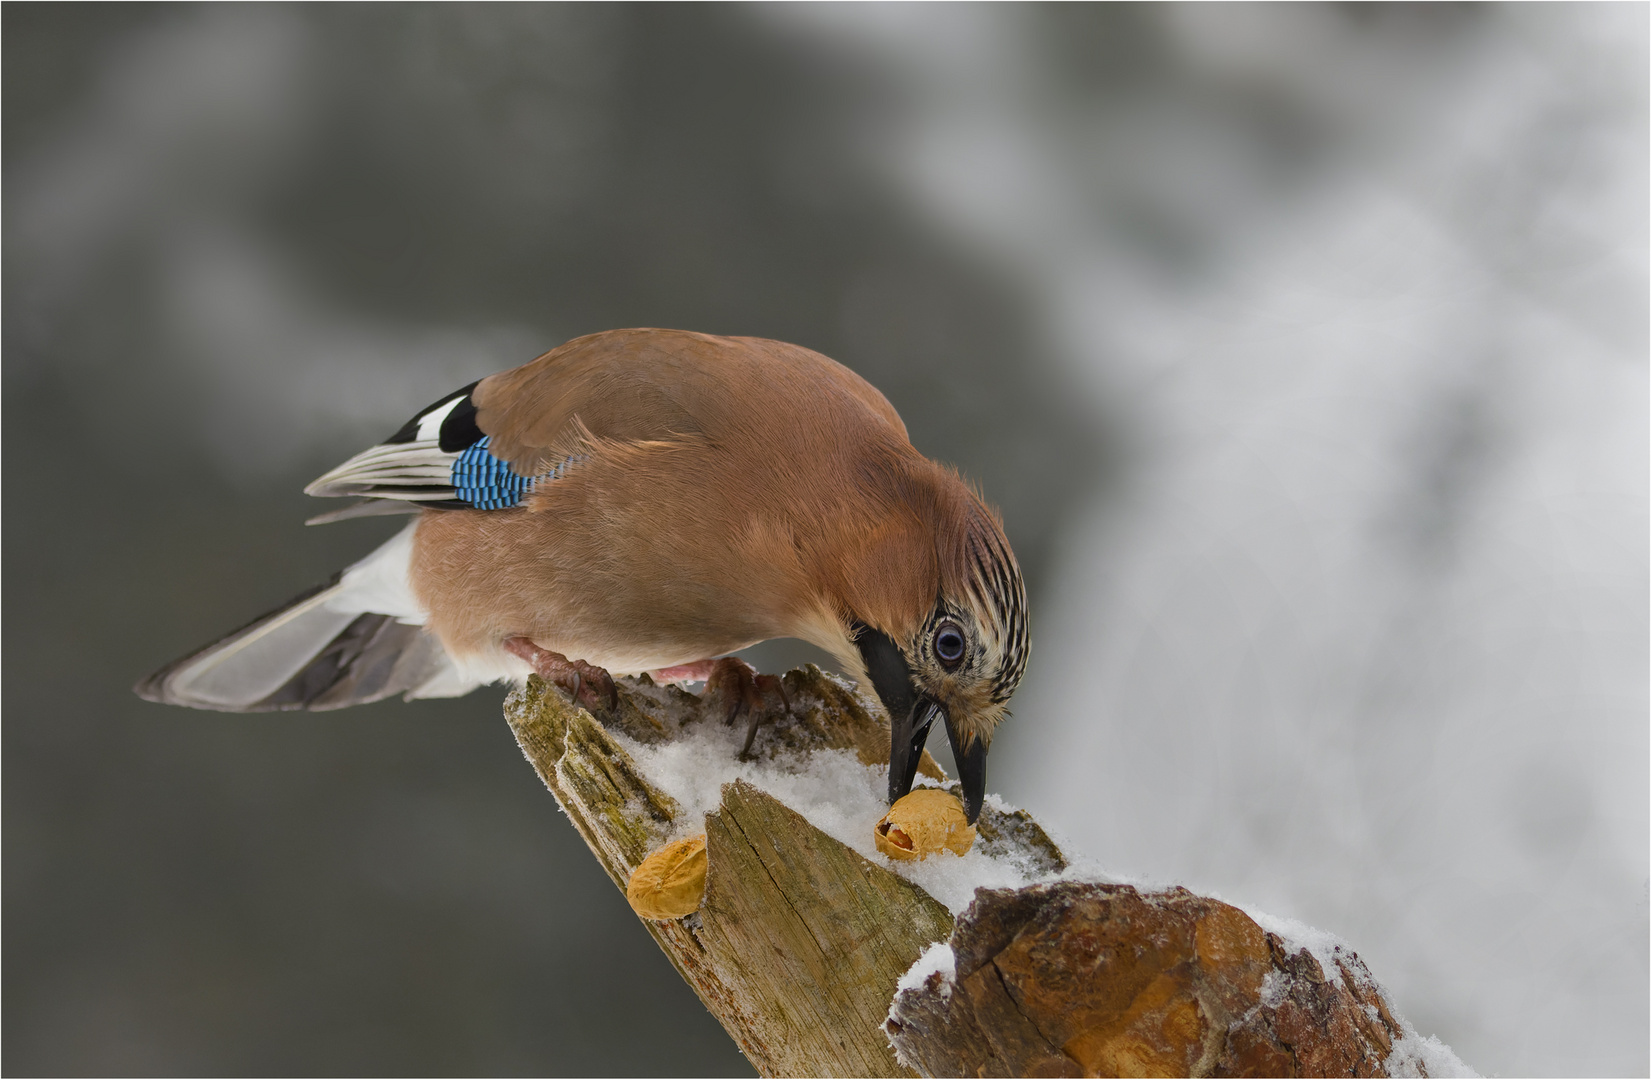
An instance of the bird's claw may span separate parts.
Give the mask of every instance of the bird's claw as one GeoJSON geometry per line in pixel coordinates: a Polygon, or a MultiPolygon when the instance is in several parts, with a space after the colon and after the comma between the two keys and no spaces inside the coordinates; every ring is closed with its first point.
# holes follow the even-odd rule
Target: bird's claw
{"type": "Polygon", "coordinates": [[[716,661],[706,682],[706,695],[720,693],[726,701],[725,723],[733,723],[742,711],[748,712],[749,718],[746,736],[738,759],[742,761],[752,760],[751,752],[758,728],[768,718],[764,700],[767,691],[778,691],[786,716],[791,714],[791,705],[782,680],[778,675],[759,674],[750,665],[736,657],[725,657],[716,661]]]}
{"type": "Polygon", "coordinates": [[[567,691],[571,701],[593,711],[615,712],[618,706],[617,687],[608,671],[581,660],[570,660],[561,654],[541,648],[525,637],[513,637],[504,641],[505,649],[529,663],[540,677],[567,691]]]}

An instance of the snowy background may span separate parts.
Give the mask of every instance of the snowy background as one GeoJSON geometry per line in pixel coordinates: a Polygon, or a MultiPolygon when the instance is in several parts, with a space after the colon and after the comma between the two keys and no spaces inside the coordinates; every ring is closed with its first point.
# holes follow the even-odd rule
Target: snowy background
{"type": "Polygon", "coordinates": [[[640,324],[773,336],[826,351],[885,389],[923,451],[962,466],[1002,509],[1033,594],[1034,663],[992,760],[993,785],[1114,874],[1186,886],[1337,932],[1357,948],[1408,1018],[1486,1074],[1645,1074],[1648,1059],[1647,7],[989,6],[164,8],[9,6],[4,11],[5,285],[4,1070],[15,1073],[195,1072],[730,1073],[747,1067],[614,896],[511,743],[494,692],[328,715],[233,718],[153,707],[128,695],[133,680],[355,559],[396,524],[370,520],[305,531],[302,484],[448,390],[583,332],[640,324]],[[641,1011],[653,1037],[625,1035],[641,1011]]]}

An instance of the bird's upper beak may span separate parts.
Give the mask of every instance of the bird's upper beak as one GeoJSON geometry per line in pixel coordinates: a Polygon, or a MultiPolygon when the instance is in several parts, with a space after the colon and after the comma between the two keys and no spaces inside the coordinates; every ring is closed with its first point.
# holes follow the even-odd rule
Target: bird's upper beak
{"type": "Polygon", "coordinates": [[[932,697],[920,694],[904,714],[891,711],[891,734],[889,788],[891,803],[906,795],[911,789],[930,729],[937,717],[943,719],[960,775],[966,817],[969,824],[976,823],[982,808],[985,791],[985,767],[987,750],[985,740],[977,737],[964,744],[965,737],[948,711],[932,697]]]}

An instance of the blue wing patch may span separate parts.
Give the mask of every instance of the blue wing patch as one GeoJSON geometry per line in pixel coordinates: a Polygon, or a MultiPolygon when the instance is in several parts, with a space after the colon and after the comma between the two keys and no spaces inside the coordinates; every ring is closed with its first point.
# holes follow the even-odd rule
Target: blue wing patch
{"type": "Polygon", "coordinates": [[[570,456],[546,472],[530,477],[523,477],[513,472],[508,463],[492,454],[488,448],[491,436],[484,436],[459,454],[452,464],[450,474],[454,497],[480,509],[491,510],[512,508],[520,504],[523,497],[541,484],[558,479],[581,460],[581,456],[570,456]]]}
{"type": "Polygon", "coordinates": [[[475,422],[477,410],[470,396],[474,383],[420,412],[385,442],[366,449],[305,487],[307,494],[324,497],[357,496],[365,501],[309,520],[313,524],[372,514],[457,509],[501,510],[517,507],[536,487],[560,478],[588,458],[583,454],[571,455],[535,476],[521,476],[490,450],[491,437],[482,433],[475,422]]]}

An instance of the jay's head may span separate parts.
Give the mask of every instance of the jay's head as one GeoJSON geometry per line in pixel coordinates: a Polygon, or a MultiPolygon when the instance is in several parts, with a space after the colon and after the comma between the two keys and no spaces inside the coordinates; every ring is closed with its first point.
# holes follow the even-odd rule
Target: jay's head
{"type": "Polygon", "coordinates": [[[985,793],[985,759],[996,727],[1007,715],[1007,705],[1025,671],[1029,649],[1026,597],[1020,571],[997,519],[972,494],[933,531],[937,585],[925,610],[907,607],[903,617],[884,618],[882,630],[857,621],[852,637],[872,683],[891,720],[890,802],[910,792],[928,733],[937,720],[945,727],[958,766],[968,821],[977,820],[985,793]]]}

